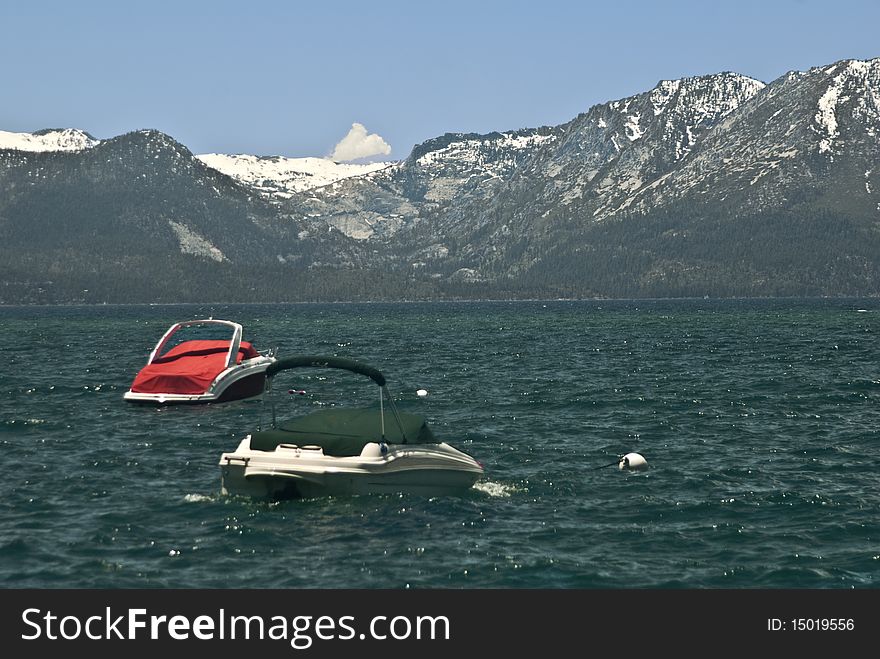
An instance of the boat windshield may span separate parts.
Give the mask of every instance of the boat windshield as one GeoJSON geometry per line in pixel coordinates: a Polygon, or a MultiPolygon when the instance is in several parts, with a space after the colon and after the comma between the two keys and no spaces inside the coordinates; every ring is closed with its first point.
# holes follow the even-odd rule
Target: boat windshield
{"type": "Polygon", "coordinates": [[[171,353],[179,353],[181,344],[193,342],[224,346],[227,351],[234,334],[234,329],[223,324],[200,324],[183,325],[166,338],[161,347],[161,354],[157,354],[156,358],[166,357],[171,353]]]}
{"type": "Polygon", "coordinates": [[[185,355],[200,356],[224,352],[226,366],[230,367],[243,359],[248,359],[258,355],[257,351],[248,343],[241,341],[242,333],[242,325],[229,321],[208,319],[182,322],[171,327],[163,336],[152,352],[148,360],[148,364],[155,364],[185,355]]]}

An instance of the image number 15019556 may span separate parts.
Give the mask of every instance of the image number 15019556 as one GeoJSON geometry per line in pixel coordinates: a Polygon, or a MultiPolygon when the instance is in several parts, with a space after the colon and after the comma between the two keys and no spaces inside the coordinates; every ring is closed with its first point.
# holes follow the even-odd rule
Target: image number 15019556
{"type": "Polygon", "coordinates": [[[855,628],[855,623],[853,618],[792,618],[788,619],[772,618],[767,618],[767,631],[853,631],[855,628]]]}

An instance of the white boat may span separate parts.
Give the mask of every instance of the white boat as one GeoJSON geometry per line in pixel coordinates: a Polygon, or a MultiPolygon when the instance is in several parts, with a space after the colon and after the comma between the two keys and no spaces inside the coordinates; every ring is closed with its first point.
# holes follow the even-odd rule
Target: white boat
{"type": "Polygon", "coordinates": [[[209,318],[180,322],[170,327],[163,335],[149,356],[146,365],[139,371],[130,388],[123,396],[126,401],[145,404],[210,403],[231,401],[260,396],[264,389],[267,368],[276,361],[272,350],[260,352],[249,342],[242,340],[242,325],[231,321],[209,318]]]}
{"type": "Polygon", "coordinates": [[[436,439],[422,416],[400,412],[388,392],[384,375],[377,370],[354,360],[334,357],[298,356],[279,360],[267,369],[267,390],[274,375],[284,370],[305,367],[343,369],[367,376],[379,386],[379,408],[326,408],[286,422],[274,422],[271,429],[253,432],[245,437],[234,451],[221,454],[221,493],[273,499],[375,493],[409,493],[431,496],[461,493],[471,487],[484,472],[482,465],[470,456],[436,439]],[[391,412],[386,415],[385,399],[391,412]]]}

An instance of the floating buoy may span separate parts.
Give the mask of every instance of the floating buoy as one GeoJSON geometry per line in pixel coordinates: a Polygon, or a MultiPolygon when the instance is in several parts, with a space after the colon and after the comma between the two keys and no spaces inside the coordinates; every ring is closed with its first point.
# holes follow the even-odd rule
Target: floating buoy
{"type": "Polygon", "coordinates": [[[647,468],[648,464],[645,458],[641,455],[637,453],[631,452],[621,457],[618,466],[620,470],[639,470],[647,468]]]}
{"type": "Polygon", "coordinates": [[[427,390],[423,389],[418,389],[416,392],[417,396],[422,397],[424,397],[428,395],[428,394],[427,390]]]}

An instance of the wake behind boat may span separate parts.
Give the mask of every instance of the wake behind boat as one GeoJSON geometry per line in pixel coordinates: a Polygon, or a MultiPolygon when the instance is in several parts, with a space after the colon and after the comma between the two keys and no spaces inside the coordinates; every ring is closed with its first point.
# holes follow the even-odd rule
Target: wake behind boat
{"type": "Polygon", "coordinates": [[[435,438],[423,416],[399,412],[387,389],[385,377],[380,371],[354,360],[335,357],[299,356],[279,360],[267,368],[267,389],[278,372],[298,368],[321,368],[342,369],[366,376],[379,386],[379,409],[328,408],[288,421],[273,424],[272,429],[253,432],[243,439],[235,451],[221,454],[221,493],[274,499],[328,495],[405,492],[430,496],[460,493],[470,488],[483,473],[483,467],[470,456],[435,438]],[[385,399],[391,412],[386,415],[385,399]]]}
{"type": "Polygon", "coordinates": [[[272,351],[260,352],[249,342],[242,340],[243,327],[235,322],[210,318],[177,323],[167,330],[151,353],[146,364],[136,376],[129,391],[123,395],[126,402],[158,404],[223,402],[259,396],[264,389],[266,368],[276,361],[272,351]]]}

